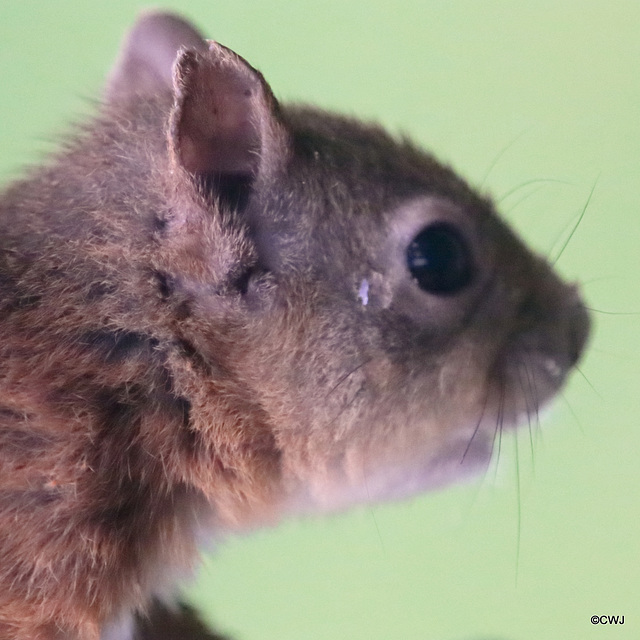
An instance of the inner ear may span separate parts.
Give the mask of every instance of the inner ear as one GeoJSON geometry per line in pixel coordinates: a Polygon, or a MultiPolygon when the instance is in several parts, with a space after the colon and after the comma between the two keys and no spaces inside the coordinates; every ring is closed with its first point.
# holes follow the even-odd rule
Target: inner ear
{"type": "Polygon", "coordinates": [[[248,201],[252,187],[267,157],[275,107],[275,101],[261,75],[236,54],[216,43],[209,43],[208,52],[185,50],[181,52],[174,68],[174,106],[170,122],[169,139],[174,161],[196,180],[197,184],[210,194],[234,208],[242,208],[248,201]]]}

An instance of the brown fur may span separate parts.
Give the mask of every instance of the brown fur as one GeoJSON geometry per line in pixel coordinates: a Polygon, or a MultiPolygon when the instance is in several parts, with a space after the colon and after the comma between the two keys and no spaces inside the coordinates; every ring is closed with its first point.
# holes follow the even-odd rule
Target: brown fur
{"type": "Polygon", "coordinates": [[[226,637],[210,632],[198,618],[196,613],[190,607],[183,605],[169,609],[156,602],[154,602],[145,616],[139,616],[135,640],[156,640],[160,638],[164,640],[228,640],[226,637]]]}
{"type": "MultiPolygon", "coordinates": [[[[279,106],[259,72],[221,45],[206,44],[192,28],[171,15],[148,14],[136,26],[110,79],[101,112],[66,142],[62,151],[3,193],[0,206],[0,638],[20,640],[98,640],[113,622],[139,612],[139,639],[186,637],[187,631],[170,631],[172,615],[153,598],[166,598],[174,580],[194,563],[196,538],[202,530],[232,531],[275,522],[287,512],[338,508],[368,497],[387,499],[441,484],[468,467],[484,468],[497,430],[533,413],[556,392],[584,348],[589,323],[575,288],[565,285],[499,221],[490,203],[430,156],[374,127],[307,108],[279,106]],[[404,251],[416,233],[432,220],[446,220],[466,234],[475,260],[475,278],[465,290],[444,297],[423,292],[407,270],[404,251]],[[175,57],[180,43],[187,43],[172,72],[157,60],[175,57]],[[358,291],[366,283],[368,300],[358,291]]],[[[184,611],[175,616],[175,628],[205,634],[184,611]]]]}

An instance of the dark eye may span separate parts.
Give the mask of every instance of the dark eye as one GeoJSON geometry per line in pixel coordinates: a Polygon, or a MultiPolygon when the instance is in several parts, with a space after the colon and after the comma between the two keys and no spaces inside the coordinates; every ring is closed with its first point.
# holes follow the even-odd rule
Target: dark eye
{"type": "Polygon", "coordinates": [[[407,248],[407,263],[409,270],[421,288],[428,293],[440,294],[444,295],[457,293],[471,282],[473,271],[471,253],[461,232],[452,224],[445,222],[438,222],[424,228],[413,240],[407,248]]]}

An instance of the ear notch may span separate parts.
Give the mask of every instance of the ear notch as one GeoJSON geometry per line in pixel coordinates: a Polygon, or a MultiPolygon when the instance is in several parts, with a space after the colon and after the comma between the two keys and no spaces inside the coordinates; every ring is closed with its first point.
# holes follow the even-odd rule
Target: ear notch
{"type": "Polygon", "coordinates": [[[242,208],[247,201],[255,181],[275,168],[283,158],[285,148],[277,114],[278,105],[262,75],[234,52],[214,42],[208,42],[208,51],[182,50],[174,67],[174,104],[169,127],[169,143],[174,162],[195,179],[207,193],[235,208],[242,208]]]}
{"type": "Polygon", "coordinates": [[[174,13],[150,11],[141,14],[131,30],[124,39],[119,56],[106,84],[105,95],[108,101],[125,101],[140,95],[156,95],[163,92],[171,92],[173,85],[173,66],[180,49],[187,48],[197,51],[207,51],[207,43],[199,32],[189,23],[174,13]]]}

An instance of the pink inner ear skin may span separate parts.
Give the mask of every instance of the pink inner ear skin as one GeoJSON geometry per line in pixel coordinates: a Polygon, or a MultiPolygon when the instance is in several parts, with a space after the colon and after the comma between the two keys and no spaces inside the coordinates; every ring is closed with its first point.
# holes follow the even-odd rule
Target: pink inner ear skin
{"type": "Polygon", "coordinates": [[[258,167],[260,150],[259,111],[266,107],[258,94],[258,80],[247,65],[225,49],[212,43],[208,52],[203,55],[190,51],[183,52],[175,67],[176,103],[173,115],[175,126],[173,142],[176,146],[177,155],[183,167],[190,173],[255,173],[258,167]]]}

